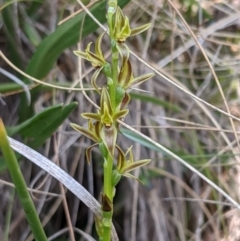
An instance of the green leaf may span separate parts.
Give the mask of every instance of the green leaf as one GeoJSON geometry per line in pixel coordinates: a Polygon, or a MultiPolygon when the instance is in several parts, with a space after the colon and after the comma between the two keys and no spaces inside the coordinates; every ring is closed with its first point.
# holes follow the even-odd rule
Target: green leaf
{"type": "Polygon", "coordinates": [[[9,54],[10,60],[11,58],[12,63],[21,69],[23,69],[24,63],[22,59],[22,50],[19,45],[18,40],[19,39],[17,35],[18,31],[16,28],[16,24],[14,24],[14,21],[17,21],[13,18],[15,17],[13,6],[9,5],[11,6],[9,6],[1,11],[3,27],[4,31],[4,35],[6,36],[7,40],[9,54]]]}
{"type": "Polygon", "coordinates": [[[124,128],[120,128],[120,132],[125,136],[131,140],[133,140],[135,142],[139,143],[144,146],[153,150],[156,151],[163,153],[163,151],[162,150],[151,143],[143,138],[139,135],[134,132],[124,128]]]}
{"type": "Polygon", "coordinates": [[[138,181],[143,185],[145,184],[139,179],[133,175],[129,173],[125,173],[123,176],[130,178],[131,178],[138,181]]]}
{"type": "Polygon", "coordinates": [[[36,115],[30,119],[14,127],[9,127],[8,130],[8,134],[11,135],[18,133],[27,138],[31,138],[31,140],[29,144],[30,145],[35,148],[43,144],[47,138],[49,138],[52,134],[64,121],[75,108],[77,106],[77,102],[73,102],[66,106],[60,105],[53,106],[48,108],[42,112],[36,115]]]}
{"type": "MultiPolygon", "coordinates": [[[[144,146],[153,150],[159,152],[163,154],[165,160],[169,160],[167,159],[166,159],[169,155],[169,154],[164,152],[164,151],[153,144],[146,140],[136,133],[130,130],[124,128],[120,128],[120,132],[126,137],[135,142],[139,143],[144,146]]],[[[177,149],[168,148],[169,150],[180,157],[185,159],[188,163],[195,164],[199,161],[195,158],[198,156],[192,155],[186,156],[186,153],[182,152],[184,151],[175,150],[177,149]]],[[[172,158],[168,159],[171,160],[172,160],[172,158]]]]}
{"type": "Polygon", "coordinates": [[[3,94],[9,92],[23,90],[23,87],[21,85],[14,83],[1,83],[0,86],[0,93],[3,94]]]}
{"type": "Polygon", "coordinates": [[[26,34],[26,35],[30,41],[35,47],[39,45],[41,42],[41,37],[33,25],[28,23],[29,22],[26,22],[23,27],[26,34]]]}
{"type": "Polygon", "coordinates": [[[153,104],[161,106],[169,110],[171,110],[177,112],[181,112],[181,110],[178,106],[168,102],[160,99],[156,97],[143,94],[139,93],[135,93],[131,92],[130,95],[132,98],[133,99],[138,99],[144,102],[146,102],[153,103],[153,104]]]}

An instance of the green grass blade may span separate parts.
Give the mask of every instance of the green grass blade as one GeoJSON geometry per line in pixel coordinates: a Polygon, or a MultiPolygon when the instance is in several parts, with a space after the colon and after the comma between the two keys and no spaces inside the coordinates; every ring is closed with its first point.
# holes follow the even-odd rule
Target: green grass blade
{"type": "Polygon", "coordinates": [[[2,121],[2,119],[0,119],[0,146],[9,171],[13,182],[15,186],[16,190],[22,206],[23,208],[30,227],[36,240],[39,241],[47,241],[47,238],[45,234],[40,221],[34,205],[31,198],[29,193],[24,179],[19,166],[15,155],[12,149],[11,148],[7,138],[7,136],[4,125],[2,121]]]}
{"type": "Polygon", "coordinates": [[[9,53],[12,63],[21,69],[23,69],[23,63],[21,53],[21,47],[19,47],[19,44],[17,40],[18,39],[17,34],[16,26],[14,23],[14,17],[13,10],[12,6],[9,6],[3,10],[2,10],[1,14],[2,12],[3,27],[6,38],[7,36],[8,48],[9,53]]]}

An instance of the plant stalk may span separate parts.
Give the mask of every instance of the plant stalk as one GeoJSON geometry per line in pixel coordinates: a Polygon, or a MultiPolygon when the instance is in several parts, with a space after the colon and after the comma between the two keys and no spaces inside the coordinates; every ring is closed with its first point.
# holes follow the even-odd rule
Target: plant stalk
{"type": "Polygon", "coordinates": [[[112,175],[113,161],[109,156],[108,158],[104,160],[104,194],[106,194],[111,201],[113,200],[112,196],[113,192],[112,181],[112,175]]]}
{"type": "MultiPolygon", "coordinates": [[[[111,157],[112,156],[108,154],[108,156],[104,161],[104,193],[109,199],[111,203],[111,207],[112,206],[113,198],[113,194],[112,177],[113,161],[111,157]]],[[[111,208],[111,210],[107,212],[104,209],[103,212],[103,222],[102,220],[103,226],[103,241],[110,241],[111,239],[111,233],[112,219],[113,211],[111,208]]]]}
{"type": "Polygon", "coordinates": [[[116,86],[118,79],[118,55],[119,55],[117,47],[116,42],[114,39],[114,22],[113,17],[116,11],[118,2],[116,1],[118,0],[109,0],[108,2],[108,6],[107,17],[108,21],[109,33],[111,41],[111,45],[112,65],[112,80],[109,84],[108,82],[109,93],[111,101],[113,111],[115,111],[116,107],[115,103],[116,99],[116,86]]]}
{"type": "Polygon", "coordinates": [[[103,212],[103,226],[104,230],[103,235],[103,241],[111,241],[111,234],[112,220],[112,216],[113,212],[103,212]]]}

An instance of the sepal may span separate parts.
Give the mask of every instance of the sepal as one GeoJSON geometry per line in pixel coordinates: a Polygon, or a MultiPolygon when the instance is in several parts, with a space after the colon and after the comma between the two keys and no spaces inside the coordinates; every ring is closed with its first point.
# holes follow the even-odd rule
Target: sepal
{"type": "Polygon", "coordinates": [[[96,142],[99,142],[99,140],[96,134],[95,133],[91,131],[76,124],[70,123],[72,124],[70,124],[72,128],[76,130],[78,132],[82,134],[92,140],[96,142]]]}
{"type": "Polygon", "coordinates": [[[151,24],[152,23],[149,23],[144,25],[131,29],[131,33],[130,36],[134,36],[141,33],[145,31],[149,28],[150,28],[151,24]]]}
{"type": "Polygon", "coordinates": [[[97,121],[101,121],[101,117],[100,114],[94,113],[89,113],[91,112],[87,113],[82,113],[81,116],[86,119],[92,119],[97,121]]]}
{"type": "Polygon", "coordinates": [[[126,89],[127,87],[127,89],[132,87],[135,86],[139,85],[151,78],[156,74],[152,73],[149,73],[144,75],[143,75],[135,78],[131,80],[131,82],[127,85],[126,89]]]}

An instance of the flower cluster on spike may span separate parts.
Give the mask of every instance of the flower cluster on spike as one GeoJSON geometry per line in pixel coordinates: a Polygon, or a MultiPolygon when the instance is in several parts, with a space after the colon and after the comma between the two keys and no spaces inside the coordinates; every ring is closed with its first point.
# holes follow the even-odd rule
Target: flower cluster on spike
{"type": "Polygon", "coordinates": [[[70,124],[77,131],[94,141],[95,143],[86,150],[86,155],[88,163],[90,163],[91,155],[91,151],[94,146],[98,145],[102,155],[106,160],[109,156],[114,160],[114,150],[118,150],[118,156],[116,166],[112,173],[112,183],[113,187],[116,186],[122,175],[132,178],[136,178],[128,172],[147,164],[151,160],[142,160],[135,162],[130,148],[126,153],[116,144],[118,129],[118,120],[122,120],[127,115],[129,111],[126,107],[130,100],[130,96],[129,93],[132,87],[136,86],[151,78],[154,74],[150,73],[138,77],[134,77],[129,57],[130,57],[130,52],[125,42],[127,38],[138,34],[146,30],[151,26],[148,24],[135,28],[130,27],[128,18],[123,13],[119,7],[116,7],[113,16],[113,22],[111,31],[111,44],[115,45],[120,56],[120,61],[118,68],[118,76],[116,80],[115,97],[113,104],[110,95],[108,86],[99,86],[97,80],[100,73],[104,74],[107,80],[107,84],[113,82],[112,65],[105,58],[101,48],[103,37],[105,33],[101,34],[96,41],[95,46],[95,51],[90,50],[92,43],[88,44],[84,52],[80,51],[74,51],[74,54],[90,62],[95,67],[95,71],[91,79],[91,84],[96,91],[100,96],[100,109],[95,113],[83,113],[81,117],[88,119],[88,128],[84,128],[76,124],[70,124]],[[129,155],[129,160],[125,157],[129,155]]]}

